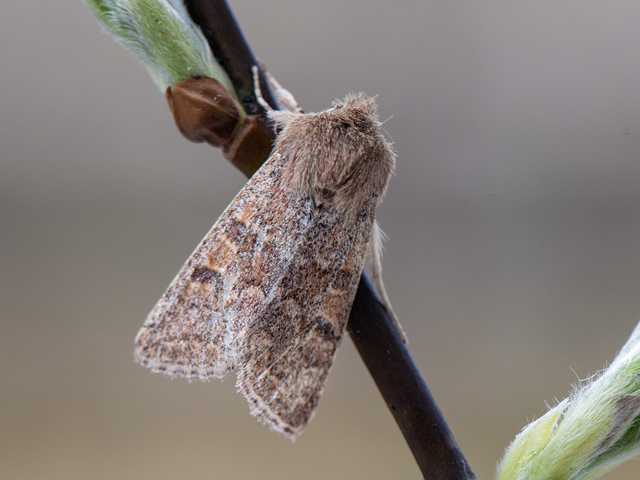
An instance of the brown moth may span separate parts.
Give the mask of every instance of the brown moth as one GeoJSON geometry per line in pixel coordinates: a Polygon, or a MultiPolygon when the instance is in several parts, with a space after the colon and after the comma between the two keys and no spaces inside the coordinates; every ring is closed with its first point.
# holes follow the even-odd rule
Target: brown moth
{"type": "Polygon", "coordinates": [[[389,142],[382,136],[374,99],[359,93],[334,102],[334,108],[318,113],[270,111],[268,116],[282,128],[269,159],[245,185],[193,253],[149,315],[135,340],[135,360],[156,372],[205,379],[224,376],[238,368],[237,385],[249,401],[252,414],[293,440],[302,432],[314,414],[348,318],[374,228],[374,217],[395,168],[395,156],[389,142]]]}

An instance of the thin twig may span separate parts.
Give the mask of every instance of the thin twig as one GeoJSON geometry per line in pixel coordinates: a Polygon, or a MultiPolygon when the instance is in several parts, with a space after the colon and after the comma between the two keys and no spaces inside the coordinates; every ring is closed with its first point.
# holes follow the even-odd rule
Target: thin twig
{"type": "Polygon", "coordinates": [[[427,386],[416,367],[396,328],[374,292],[367,276],[363,273],[353,305],[347,327],[355,345],[406,440],[425,479],[470,480],[476,478],[461,452],[427,386]]]}
{"type": "MultiPolygon", "coordinates": [[[[425,478],[436,480],[470,480],[476,478],[458,447],[442,415],[390,318],[373,289],[365,273],[363,272],[347,326],[350,336],[399,426],[425,478]]],[[[257,62],[225,0],[184,0],[189,12],[193,19],[201,28],[217,60],[226,71],[249,113],[261,112],[255,98],[251,68],[257,62]]],[[[266,101],[274,108],[278,107],[265,82],[260,84],[266,101]]]]}

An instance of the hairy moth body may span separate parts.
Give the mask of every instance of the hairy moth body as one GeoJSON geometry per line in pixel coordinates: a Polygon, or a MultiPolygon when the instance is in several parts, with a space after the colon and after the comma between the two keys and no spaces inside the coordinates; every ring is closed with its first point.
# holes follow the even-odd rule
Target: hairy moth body
{"type": "Polygon", "coordinates": [[[344,331],[369,246],[376,211],[395,167],[395,156],[388,141],[381,134],[374,100],[362,94],[348,96],[327,111],[316,113],[270,112],[270,117],[283,128],[271,156],[234,199],[191,256],[147,318],[135,341],[134,359],[154,371],[203,379],[223,376],[238,368],[238,387],[248,399],[252,414],[294,440],[311,420],[344,331]]]}

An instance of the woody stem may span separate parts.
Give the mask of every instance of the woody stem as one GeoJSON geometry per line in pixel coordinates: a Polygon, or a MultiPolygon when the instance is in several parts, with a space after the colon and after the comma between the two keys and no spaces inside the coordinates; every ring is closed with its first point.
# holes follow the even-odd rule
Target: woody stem
{"type": "MultiPolygon", "coordinates": [[[[347,326],[350,336],[403,434],[425,478],[436,480],[470,480],[476,478],[458,447],[443,417],[402,340],[363,271],[347,326]]],[[[225,0],[184,0],[188,10],[195,23],[200,26],[217,61],[228,74],[241,101],[249,114],[262,113],[255,97],[251,67],[257,64],[256,60],[225,0]]],[[[262,96],[275,109],[279,108],[265,82],[261,81],[262,96]]]]}

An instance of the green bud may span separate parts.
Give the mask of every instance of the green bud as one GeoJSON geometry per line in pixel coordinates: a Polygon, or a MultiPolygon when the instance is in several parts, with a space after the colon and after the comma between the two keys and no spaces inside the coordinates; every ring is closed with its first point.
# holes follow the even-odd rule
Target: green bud
{"type": "Polygon", "coordinates": [[[214,78],[223,84],[230,92],[235,92],[226,74],[214,61],[206,41],[198,27],[193,23],[180,0],[84,0],[97,18],[111,35],[139,58],[145,65],[155,83],[163,91],[181,81],[194,76],[206,76],[214,78]]]}
{"type": "Polygon", "coordinates": [[[640,449],[640,323],[612,364],[593,380],[575,388],[570,397],[548,411],[544,416],[525,427],[508,448],[498,468],[497,480],[572,480],[597,478],[638,453],[640,449]]]}

